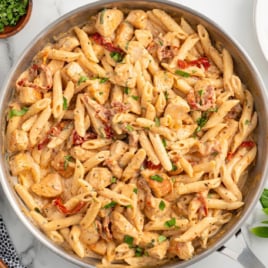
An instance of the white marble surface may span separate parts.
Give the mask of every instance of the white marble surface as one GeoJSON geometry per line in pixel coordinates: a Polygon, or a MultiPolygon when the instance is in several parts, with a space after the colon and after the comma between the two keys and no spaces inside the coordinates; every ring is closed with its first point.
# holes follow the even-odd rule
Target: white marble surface
{"type": "MultiPolygon", "coordinates": [[[[254,0],[226,0],[222,1],[208,0],[178,0],[176,1],[190,7],[204,14],[216,22],[234,38],[239,42],[253,60],[258,68],[268,89],[268,63],[264,58],[258,44],[254,29],[253,14],[254,0]]],[[[87,0],[34,0],[33,11],[30,21],[26,27],[19,33],[13,37],[5,40],[0,40],[0,87],[7,75],[11,66],[17,59],[23,50],[43,28],[63,14],[75,8],[93,1],[87,0]]],[[[8,203],[0,187],[0,211],[7,225],[11,237],[19,254],[23,257],[23,263],[30,268],[45,268],[49,267],[68,268],[76,268],[77,266],[57,256],[37,241],[25,227],[20,222],[8,203]]],[[[243,267],[236,262],[216,252],[207,257],[197,264],[191,266],[191,268],[205,268],[216,265],[219,268],[224,268],[228,267],[237,268],[243,267]]],[[[249,235],[248,239],[252,249],[257,256],[262,259],[263,263],[268,267],[268,258],[267,254],[268,246],[268,239],[259,239],[249,235]]],[[[230,248],[239,252],[243,249],[243,241],[239,238],[232,237],[227,244],[230,248]]],[[[260,218],[263,216],[258,205],[249,222],[255,221],[255,217],[260,218]]]]}

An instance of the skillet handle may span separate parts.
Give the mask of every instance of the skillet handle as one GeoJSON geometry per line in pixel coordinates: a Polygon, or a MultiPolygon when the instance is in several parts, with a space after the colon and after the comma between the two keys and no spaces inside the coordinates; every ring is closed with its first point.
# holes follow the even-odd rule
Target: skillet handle
{"type": "Polygon", "coordinates": [[[225,246],[223,246],[217,250],[219,252],[238,262],[245,268],[266,268],[266,267],[256,256],[252,251],[246,242],[245,238],[241,234],[241,228],[236,234],[236,236],[241,235],[243,239],[244,243],[244,249],[239,253],[236,252],[229,248],[225,246]]]}

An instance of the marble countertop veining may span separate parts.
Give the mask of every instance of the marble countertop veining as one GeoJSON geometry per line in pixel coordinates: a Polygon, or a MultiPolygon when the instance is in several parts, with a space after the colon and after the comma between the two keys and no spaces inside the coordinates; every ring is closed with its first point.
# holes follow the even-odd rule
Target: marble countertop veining
{"type": "MultiPolygon", "coordinates": [[[[207,0],[173,0],[198,11],[213,20],[219,25],[235,39],[237,40],[255,63],[268,89],[268,62],[266,62],[259,47],[254,30],[253,15],[254,0],[227,0],[223,1],[207,0]]],[[[33,41],[35,36],[49,24],[55,20],[60,16],[78,7],[93,1],[89,0],[34,0],[32,15],[28,24],[21,32],[16,35],[5,40],[0,40],[0,88],[10,69],[24,49],[29,43],[33,41]]],[[[11,237],[18,252],[22,257],[23,263],[29,268],[48,268],[52,267],[65,268],[74,268],[78,267],[56,255],[35,239],[30,232],[20,221],[12,209],[0,186],[0,213],[3,217],[11,237]]],[[[219,268],[231,267],[232,268],[241,268],[242,266],[236,262],[217,252],[216,252],[196,264],[191,266],[191,268],[205,268],[216,265],[219,268]]],[[[268,241],[260,240],[249,235],[249,240],[256,255],[259,256],[268,267],[268,260],[265,248],[268,249],[268,241]]],[[[242,251],[244,245],[242,239],[234,237],[227,242],[227,246],[238,252],[242,251]]],[[[258,205],[255,210],[254,214],[261,218],[259,206],[258,205]]]]}

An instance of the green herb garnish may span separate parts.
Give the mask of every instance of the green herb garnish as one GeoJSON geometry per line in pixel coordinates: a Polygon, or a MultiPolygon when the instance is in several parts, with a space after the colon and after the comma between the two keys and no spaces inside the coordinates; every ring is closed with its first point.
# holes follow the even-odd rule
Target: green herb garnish
{"type": "Polygon", "coordinates": [[[138,189],[136,188],[134,188],[133,191],[136,195],[138,193],[138,189]]]}
{"type": "Polygon", "coordinates": [[[99,78],[100,85],[101,84],[102,84],[108,81],[108,78],[104,78],[106,77],[102,78],[99,78]]]}
{"type": "Polygon", "coordinates": [[[165,148],[167,147],[167,143],[165,139],[163,137],[162,139],[162,143],[165,148]]]}
{"type": "Polygon", "coordinates": [[[198,126],[197,127],[194,132],[194,136],[195,135],[199,132],[200,132],[207,122],[208,120],[207,113],[205,113],[201,116],[203,117],[198,118],[196,122],[198,126]]]}
{"type": "Polygon", "coordinates": [[[64,158],[64,170],[66,170],[69,165],[69,162],[72,162],[74,160],[72,156],[70,155],[65,155],[64,158]]]}
{"type": "Polygon", "coordinates": [[[157,117],[155,117],[155,126],[159,127],[160,125],[160,119],[157,117]]]}
{"type": "Polygon", "coordinates": [[[111,179],[111,183],[116,183],[117,182],[117,178],[116,177],[112,177],[111,179]]]}
{"type": "Polygon", "coordinates": [[[155,181],[162,182],[163,182],[163,178],[161,176],[157,175],[153,175],[149,177],[151,178],[150,179],[155,181]]]}
{"type": "Polygon", "coordinates": [[[175,226],[176,224],[176,219],[174,218],[169,219],[171,220],[166,221],[164,225],[167,227],[170,227],[168,228],[175,226]]]}
{"type": "Polygon", "coordinates": [[[245,119],[245,125],[249,125],[250,123],[251,122],[247,119],[246,121],[245,119]]]}
{"type": "Polygon", "coordinates": [[[111,52],[110,55],[112,59],[116,62],[122,62],[123,58],[123,55],[121,53],[117,52],[111,52]]]}
{"type": "Polygon", "coordinates": [[[158,242],[160,243],[168,239],[167,238],[167,237],[163,235],[160,235],[158,238],[158,242]]]}
{"type": "Polygon", "coordinates": [[[22,108],[21,110],[11,109],[9,112],[9,118],[11,118],[15,116],[22,116],[30,109],[26,107],[22,107],[22,108]]]}
{"type": "Polygon", "coordinates": [[[144,249],[138,246],[136,247],[135,248],[135,255],[136,257],[140,257],[144,255],[144,249]]]}
{"type": "Polygon", "coordinates": [[[166,205],[164,201],[162,199],[159,204],[159,209],[162,211],[165,209],[166,205]]]}
{"type": "MultiPolygon", "coordinates": [[[[268,226],[257,226],[250,229],[250,231],[255,235],[259,237],[266,238],[268,238],[268,226]]],[[[263,209],[263,212],[268,215],[268,189],[264,189],[260,198],[260,202],[263,209]]],[[[265,220],[260,223],[264,224],[268,224],[268,220],[265,220]]]]}
{"type": "Polygon", "coordinates": [[[132,126],[128,124],[129,125],[126,125],[127,132],[128,131],[130,132],[134,130],[132,126]]]}
{"type": "Polygon", "coordinates": [[[67,110],[68,108],[68,103],[67,98],[63,96],[63,110],[67,110]]]}
{"type": "Polygon", "coordinates": [[[86,82],[89,78],[85,76],[81,76],[78,81],[78,85],[79,85],[84,82],[86,82]]]}
{"type": "Polygon", "coordinates": [[[190,75],[188,72],[187,72],[180,70],[176,70],[175,73],[176,74],[186,78],[191,76],[190,75]]]}
{"type": "Polygon", "coordinates": [[[131,97],[135,100],[138,101],[139,97],[139,96],[132,95],[131,97]]]}
{"type": "Polygon", "coordinates": [[[3,32],[5,27],[8,26],[15,26],[18,22],[21,17],[26,14],[27,10],[28,0],[1,0],[0,5],[0,32],[3,32]]]}
{"type": "Polygon", "coordinates": [[[112,208],[116,206],[118,204],[114,201],[113,201],[109,203],[104,206],[105,209],[112,208]]]}
{"type": "Polygon", "coordinates": [[[129,88],[127,87],[124,88],[124,92],[127,96],[129,93],[129,88]]]}
{"type": "Polygon", "coordinates": [[[177,166],[173,163],[172,164],[172,170],[170,171],[176,171],[177,170],[177,166]]]}
{"type": "Polygon", "coordinates": [[[133,247],[134,238],[132,236],[126,235],[125,234],[123,241],[129,245],[129,247],[133,247]]]}

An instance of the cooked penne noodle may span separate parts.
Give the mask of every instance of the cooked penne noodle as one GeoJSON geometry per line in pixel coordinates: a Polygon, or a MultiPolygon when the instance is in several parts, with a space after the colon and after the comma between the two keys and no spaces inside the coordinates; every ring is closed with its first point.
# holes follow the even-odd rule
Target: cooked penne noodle
{"type": "Polygon", "coordinates": [[[96,259],[98,267],[155,267],[175,260],[182,261],[190,259],[209,246],[217,233],[237,215],[244,204],[244,196],[248,173],[257,156],[257,142],[255,133],[258,121],[258,115],[254,107],[253,95],[236,70],[237,64],[223,42],[219,44],[203,25],[189,22],[183,17],[174,17],[166,11],[159,9],[123,9],[107,7],[90,16],[82,25],[73,25],[69,32],[58,35],[36,55],[30,65],[17,78],[7,111],[5,131],[4,154],[8,163],[13,186],[18,197],[23,211],[50,240],[68,250],[81,259],[96,259]]]}

